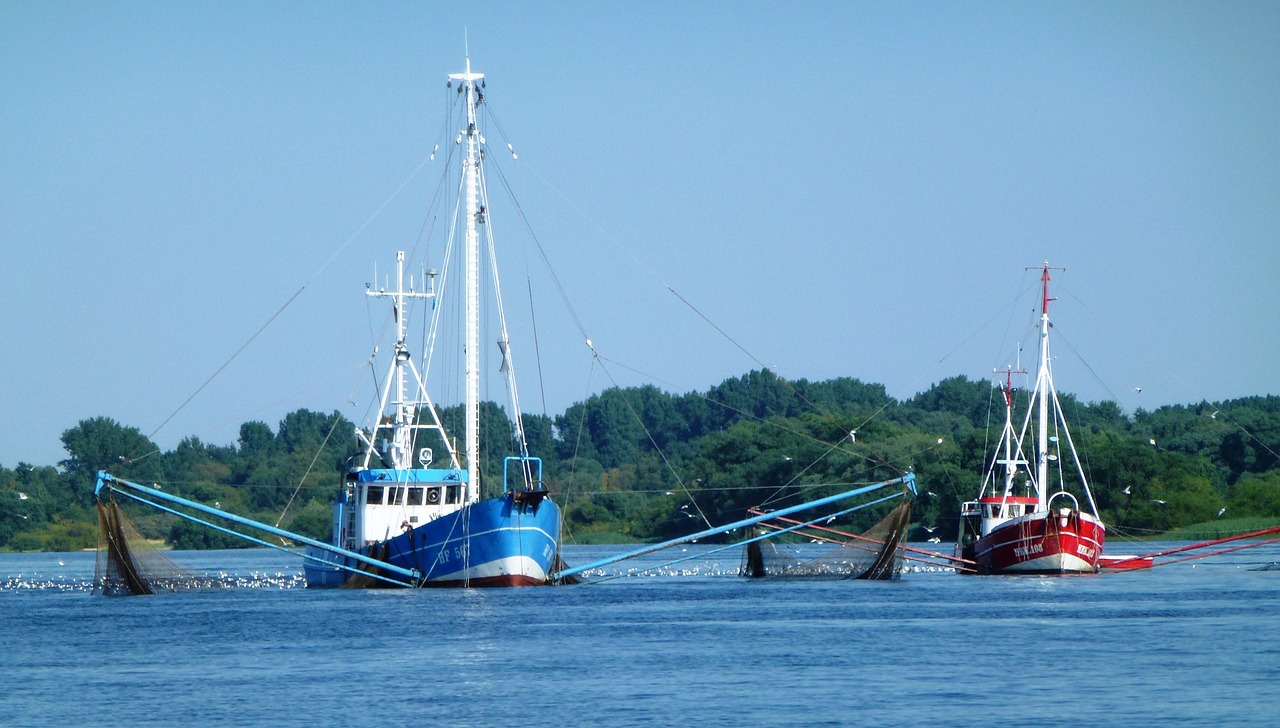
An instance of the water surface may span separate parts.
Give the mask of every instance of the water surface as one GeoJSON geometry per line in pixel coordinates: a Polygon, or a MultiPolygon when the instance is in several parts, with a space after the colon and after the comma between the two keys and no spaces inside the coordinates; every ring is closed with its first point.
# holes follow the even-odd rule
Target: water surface
{"type": "MultiPolygon", "coordinates": [[[[0,554],[0,674],[7,689],[0,716],[3,725],[448,725],[471,726],[602,725],[757,725],[834,726],[1087,724],[1098,725],[1280,725],[1280,571],[1252,570],[1280,559],[1280,547],[1272,546],[1143,572],[1070,578],[966,577],[943,571],[908,572],[900,582],[786,582],[737,578],[737,553],[726,552],[643,575],[569,587],[495,590],[306,590],[297,558],[271,550],[174,553],[176,559],[239,583],[239,587],[116,599],[90,595],[94,554],[0,554]]],[[[616,547],[568,547],[567,561],[578,564],[614,552],[616,547]]],[[[670,552],[646,557],[649,565],[676,557],[670,552]]]]}

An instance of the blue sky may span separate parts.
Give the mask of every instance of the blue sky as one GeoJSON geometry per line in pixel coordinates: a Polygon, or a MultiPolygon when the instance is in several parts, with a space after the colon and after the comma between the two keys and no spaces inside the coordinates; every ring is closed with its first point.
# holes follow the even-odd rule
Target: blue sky
{"type": "MultiPolygon", "coordinates": [[[[363,286],[416,239],[434,171],[425,159],[440,135],[445,75],[462,69],[465,31],[474,67],[487,74],[489,104],[521,158],[502,162],[571,302],[619,385],[651,381],[671,391],[702,389],[758,366],[742,349],[788,378],[859,377],[903,399],[950,375],[981,378],[1008,362],[1031,318],[1032,267],[1045,260],[1068,269],[1054,279],[1058,387],[1088,400],[1115,399],[1126,410],[1280,392],[1280,248],[1280,6],[1273,3],[487,3],[465,11],[418,3],[5,3],[0,5],[0,233],[4,254],[0,465],[57,463],[63,430],[99,414],[152,433],[299,289],[303,291],[254,343],[153,438],[166,449],[188,434],[227,445],[243,420],[275,422],[298,406],[362,416],[358,383],[370,346],[363,286]],[[670,286],[734,340],[729,342],[667,290],[670,286]]],[[[553,304],[539,313],[542,380],[523,383],[526,410],[556,412],[607,384],[550,290],[522,243],[504,254],[508,291],[541,287],[553,304]]]]}

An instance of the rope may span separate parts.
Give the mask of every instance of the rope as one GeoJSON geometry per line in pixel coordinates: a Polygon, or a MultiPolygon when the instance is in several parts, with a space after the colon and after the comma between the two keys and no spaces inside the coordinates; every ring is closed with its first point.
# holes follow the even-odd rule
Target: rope
{"type": "Polygon", "coordinates": [[[340,414],[336,414],[332,424],[322,441],[311,461],[299,480],[297,485],[291,494],[287,502],[274,525],[278,528],[305,481],[319,459],[338,424],[341,422],[342,418],[340,414]]]}
{"type": "MultiPolygon", "coordinates": [[[[661,458],[664,464],[676,480],[680,488],[690,500],[704,522],[709,528],[713,527],[703,510],[685,484],[674,467],[656,441],[630,402],[629,398],[625,397],[621,398],[634,419],[644,432],[649,441],[661,458]]],[[[601,369],[617,388],[616,382],[607,368],[601,363],[601,369]]]]}

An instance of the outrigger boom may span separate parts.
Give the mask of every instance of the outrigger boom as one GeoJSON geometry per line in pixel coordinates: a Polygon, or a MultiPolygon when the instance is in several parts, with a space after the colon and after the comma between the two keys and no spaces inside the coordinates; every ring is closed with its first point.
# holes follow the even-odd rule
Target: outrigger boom
{"type": "MultiPolygon", "coordinates": [[[[898,478],[866,486],[824,498],[777,510],[656,544],[648,545],[638,549],[577,567],[562,570],[552,575],[553,580],[558,580],[576,575],[589,570],[599,568],[625,560],[736,529],[761,523],[765,521],[834,503],[896,484],[903,484],[914,496],[916,492],[914,473],[908,473],[898,478]]],[[[871,505],[890,499],[886,498],[865,505],[871,505]]],[[[768,535],[777,535],[782,532],[776,532],[768,535]]],[[[760,536],[751,540],[761,540],[760,536]]]]}
{"type": "MultiPolygon", "coordinates": [[[[407,570],[368,555],[346,549],[183,498],[99,471],[94,495],[101,501],[103,489],[258,545],[296,553],[291,549],[216,524],[156,502],[161,501],[192,510],[271,535],[347,557],[371,568],[372,572],[349,568],[348,570],[397,584],[404,583],[375,573],[380,570],[401,576],[413,584],[421,583],[420,574],[415,570],[407,570]]],[[[551,575],[549,582],[561,582],[580,573],[682,544],[842,501],[894,485],[904,485],[903,492],[841,511],[847,513],[916,492],[914,473],[908,473],[898,478],[872,484],[823,498],[776,510],[637,549],[577,567],[563,569],[551,575]]],[[[800,526],[755,537],[744,543],[761,540],[800,526]]]]}
{"type": "MultiPolygon", "coordinates": [[[[269,534],[344,556],[378,569],[401,575],[416,582],[421,578],[417,570],[408,570],[357,552],[351,551],[282,529],[236,515],[129,481],[118,478],[104,471],[99,471],[94,493],[96,498],[104,488],[110,491],[233,536],[264,546],[281,550],[290,550],[258,538],[229,529],[164,506],[144,498],[140,494],[185,507],[269,534]]],[[[351,569],[357,573],[378,578],[378,574],[351,569]]]]}

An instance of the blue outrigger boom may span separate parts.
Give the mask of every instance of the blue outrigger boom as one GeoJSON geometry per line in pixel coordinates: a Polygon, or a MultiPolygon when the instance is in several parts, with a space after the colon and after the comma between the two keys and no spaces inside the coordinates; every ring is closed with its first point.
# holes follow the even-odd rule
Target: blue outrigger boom
{"type": "MultiPolygon", "coordinates": [[[[269,542],[196,517],[148,499],[152,498],[187,508],[272,535],[322,550],[416,581],[420,576],[416,570],[408,570],[354,551],[345,549],[273,526],[166,493],[160,490],[122,479],[100,470],[98,474],[94,495],[101,502],[104,489],[224,533],[262,546],[293,553],[294,549],[269,542]]],[[[353,570],[377,578],[377,574],[353,570]]]]}
{"type": "MultiPolygon", "coordinates": [[[[901,484],[905,486],[904,492],[843,511],[841,514],[850,512],[902,496],[908,491],[914,496],[916,492],[914,473],[908,473],[898,478],[873,484],[831,496],[774,511],[655,544],[648,545],[638,549],[580,566],[561,570],[552,575],[553,580],[559,581],[593,569],[601,568],[622,561],[741,528],[754,525],[777,518],[828,505],[894,485],[901,484]]],[[[739,546],[749,542],[760,541],[800,527],[793,527],[758,536],[732,545],[739,546]]],[[[821,518],[830,518],[825,513],[821,518]]]]}

